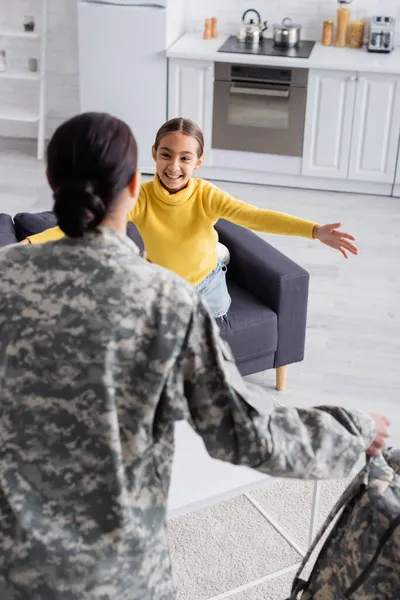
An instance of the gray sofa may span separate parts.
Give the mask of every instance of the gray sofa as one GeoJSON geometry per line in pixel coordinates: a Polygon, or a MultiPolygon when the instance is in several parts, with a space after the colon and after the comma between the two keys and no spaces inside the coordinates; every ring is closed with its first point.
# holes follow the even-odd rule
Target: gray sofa
{"type": "MultiPolygon", "coordinates": [[[[309,276],[306,271],[251,231],[220,219],[216,226],[221,243],[228,247],[231,258],[228,270],[228,286],[232,299],[232,304],[226,320],[221,326],[221,335],[230,345],[241,373],[245,375],[276,368],[277,389],[284,389],[287,365],[301,361],[304,356],[309,276]]],[[[13,220],[9,215],[0,214],[0,246],[11,244],[55,225],[56,221],[52,212],[34,214],[24,213],[16,215],[13,220]]],[[[144,245],[136,228],[131,222],[128,226],[128,234],[142,249],[144,245]]]]}

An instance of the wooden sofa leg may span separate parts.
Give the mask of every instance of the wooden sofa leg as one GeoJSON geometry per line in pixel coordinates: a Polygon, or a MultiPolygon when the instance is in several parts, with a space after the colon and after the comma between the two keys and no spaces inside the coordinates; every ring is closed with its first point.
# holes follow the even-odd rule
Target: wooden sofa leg
{"type": "Polygon", "coordinates": [[[287,371],[288,367],[286,366],[281,366],[283,367],[278,367],[276,370],[276,389],[279,391],[283,391],[285,387],[286,383],[287,371]]]}

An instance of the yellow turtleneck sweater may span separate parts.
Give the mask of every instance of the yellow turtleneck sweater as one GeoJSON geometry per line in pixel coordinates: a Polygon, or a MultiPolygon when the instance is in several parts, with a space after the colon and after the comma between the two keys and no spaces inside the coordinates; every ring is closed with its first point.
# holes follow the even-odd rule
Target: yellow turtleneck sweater
{"type": "MultiPolygon", "coordinates": [[[[278,212],[260,209],[236,199],[205,180],[192,178],[185,189],[173,194],[165,190],[156,175],[153,181],[142,184],[138,200],[134,208],[128,215],[128,220],[135,223],[143,240],[148,260],[178,274],[192,284],[197,285],[217,267],[217,245],[218,237],[214,225],[220,217],[255,231],[312,238],[315,223],[278,212]]],[[[56,227],[28,238],[33,243],[40,243],[60,239],[64,233],[56,227]]]]}

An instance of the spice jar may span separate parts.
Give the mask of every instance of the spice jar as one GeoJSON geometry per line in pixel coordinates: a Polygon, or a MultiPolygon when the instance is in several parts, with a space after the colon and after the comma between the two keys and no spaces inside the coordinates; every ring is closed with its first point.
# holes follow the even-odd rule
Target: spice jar
{"type": "Polygon", "coordinates": [[[4,50],[0,50],[0,72],[2,72],[6,71],[7,67],[6,58],[6,53],[4,50]]]}
{"type": "Polygon", "coordinates": [[[217,38],[217,17],[216,19],[215,17],[211,19],[211,36],[213,39],[217,38]]]}
{"type": "Polygon", "coordinates": [[[211,19],[205,19],[204,27],[204,31],[203,38],[206,40],[208,40],[212,38],[212,26],[211,19]]]}
{"type": "Polygon", "coordinates": [[[322,40],[322,44],[326,46],[329,46],[333,44],[334,28],[334,24],[333,20],[325,20],[323,24],[322,40]]]}
{"type": "Polygon", "coordinates": [[[355,21],[351,23],[350,28],[350,44],[349,44],[351,48],[362,48],[364,43],[365,25],[365,20],[358,20],[360,21],[355,21]]]}

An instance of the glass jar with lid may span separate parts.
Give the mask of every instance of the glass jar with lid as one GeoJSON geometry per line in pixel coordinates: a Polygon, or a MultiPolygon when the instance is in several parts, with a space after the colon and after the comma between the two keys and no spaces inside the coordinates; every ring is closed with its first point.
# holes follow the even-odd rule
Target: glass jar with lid
{"type": "Polygon", "coordinates": [[[2,72],[6,71],[7,67],[6,55],[6,51],[4,50],[0,50],[0,72],[2,72]]]}

